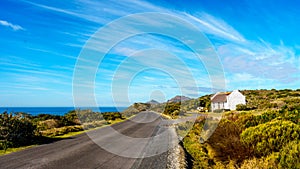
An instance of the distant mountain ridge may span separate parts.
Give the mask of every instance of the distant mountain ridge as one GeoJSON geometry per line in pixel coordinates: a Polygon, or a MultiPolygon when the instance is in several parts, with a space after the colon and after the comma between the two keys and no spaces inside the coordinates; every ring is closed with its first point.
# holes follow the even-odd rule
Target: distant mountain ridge
{"type": "Polygon", "coordinates": [[[178,95],[168,100],[167,102],[171,102],[175,103],[184,101],[191,100],[191,98],[184,96],[180,96],[178,95]]]}
{"type": "Polygon", "coordinates": [[[153,100],[151,100],[145,103],[147,103],[153,105],[161,104],[157,101],[152,99],[153,100]]]}

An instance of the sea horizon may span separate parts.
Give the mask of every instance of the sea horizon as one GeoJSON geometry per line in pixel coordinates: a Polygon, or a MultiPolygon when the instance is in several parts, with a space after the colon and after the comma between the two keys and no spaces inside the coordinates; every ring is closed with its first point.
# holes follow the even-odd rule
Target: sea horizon
{"type": "Polygon", "coordinates": [[[64,106],[58,107],[52,106],[46,107],[36,106],[38,107],[31,106],[33,107],[0,107],[0,113],[2,113],[6,111],[9,113],[11,112],[15,113],[20,112],[27,113],[34,116],[36,115],[43,114],[59,115],[63,115],[69,112],[70,111],[78,109],[85,110],[91,110],[94,112],[99,112],[103,113],[108,112],[121,112],[127,108],[128,107],[116,107],[112,106],[102,107],[76,107],[70,106],[62,107],[64,106]]]}

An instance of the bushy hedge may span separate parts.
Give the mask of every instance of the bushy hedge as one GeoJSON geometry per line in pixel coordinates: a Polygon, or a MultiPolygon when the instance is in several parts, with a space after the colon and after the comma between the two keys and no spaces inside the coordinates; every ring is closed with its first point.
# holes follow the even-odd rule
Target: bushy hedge
{"type": "Polygon", "coordinates": [[[121,113],[117,112],[108,112],[106,113],[102,113],[104,119],[107,121],[120,119],[124,119],[124,118],[121,113]]]}
{"type": "Polygon", "coordinates": [[[1,114],[0,115],[0,125],[1,123],[0,130],[0,143],[1,141],[0,149],[4,149],[5,150],[10,146],[14,147],[26,145],[30,144],[33,139],[34,139],[36,130],[36,127],[28,118],[24,117],[23,118],[21,114],[14,114],[5,112],[1,114]]]}
{"type": "Polygon", "coordinates": [[[178,118],[179,115],[182,115],[186,112],[182,109],[181,102],[178,102],[174,103],[176,102],[172,103],[174,102],[169,102],[168,104],[167,102],[164,108],[163,114],[171,116],[173,118],[178,118]]]}
{"type": "Polygon", "coordinates": [[[278,152],[274,152],[267,156],[266,156],[259,158],[253,157],[255,158],[245,160],[242,164],[240,168],[241,169],[251,169],[255,168],[262,169],[277,169],[275,168],[284,169],[299,169],[300,167],[300,144],[299,140],[295,140],[290,142],[286,145],[278,152]]]}
{"type": "Polygon", "coordinates": [[[255,153],[260,156],[263,156],[271,154],[273,152],[277,152],[285,145],[291,141],[300,139],[300,126],[293,123],[294,122],[279,120],[276,120],[269,122],[253,127],[248,128],[244,131],[243,131],[241,135],[241,139],[245,144],[251,148],[254,148],[255,153]]]}
{"type": "Polygon", "coordinates": [[[295,140],[295,141],[290,142],[282,148],[282,149],[279,154],[278,159],[279,167],[282,168],[299,169],[300,167],[300,142],[299,140],[295,140]]]}
{"type": "Polygon", "coordinates": [[[45,136],[49,137],[62,135],[72,132],[82,131],[84,127],[84,129],[88,129],[98,127],[109,123],[104,120],[110,121],[119,119],[123,119],[122,114],[118,112],[106,113],[100,114],[102,113],[93,112],[90,110],[74,110],[67,113],[63,116],[54,115],[46,114],[41,114],[36,116],[32,116],[28,114],[24,113],[9,113],[5,112],[0,114],[0,148],[5,150],[9,147],[16,147],[33,144],[40,141],[36,140],[38,139],[46,138],[45,136]]]}
{"type": "Polygon", "coordinates": [[[208,140],[202,145],[199,140],[201,130],[205,130],[205,127],[197,122],[189,133],[184,139],[184,146],[193,158],[194,163],[192,168],[231,168],[250,169],[254,168],[263,169],[270,169],[277,168],[281,169],[290,168],[300,168],[300,140],[299,109],[290,109],[286,107],[283,107],[279,110],[265,110],[265,112],[261,114],[255,115],[248,111],[238,112],[229,112],[224,115],[217,128],[208,140]]]}

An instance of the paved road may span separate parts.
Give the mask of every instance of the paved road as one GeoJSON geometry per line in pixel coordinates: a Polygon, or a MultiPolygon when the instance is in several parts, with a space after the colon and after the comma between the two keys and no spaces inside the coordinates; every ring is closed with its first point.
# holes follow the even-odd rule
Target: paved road
{"type": "Polygon", "coordinates": [[[177,137],[173,129],[167,126],[161,116],[152,112],[143,112],[129,120],[116,124],[111,127],[107,127],[91,131],[86,134],[82,134],[68,139],[64,139],[53,143],[35,147],[0,157],[0,169],[31,168],[38,169],[43,168],[60,169],[72,169],[99,168],[103,169],[107,168],[111,169],[126,168],[166,168],[167,162],[168,148],[172,147],[176,142],[177,137]]]}

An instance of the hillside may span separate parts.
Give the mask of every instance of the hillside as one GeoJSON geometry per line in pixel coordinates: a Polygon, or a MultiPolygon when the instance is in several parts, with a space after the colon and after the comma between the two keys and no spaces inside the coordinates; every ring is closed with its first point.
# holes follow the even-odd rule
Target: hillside
{"type": "Polygon", "coordinates": [[[191,98],[184,96],[180,96],[178,95],[174,97],[167,101],[167,102],[171,103],[169,102],[176,103],[181,102],[189,100],[191,100],[191,98]]]}
{"type": "Polygon", "coordinates": [[[289,89],[279,90],[271,89],[273,90],[243,90],[240,92],[246,96],[247,108],[248,110],[255,109],[261,110],[268,109],[279,109],[283,107],[284,106],[290,106],[295,102],[299,101],[300,94],[300,90],[293,90],[289,89]]]}
{"type": "Polygon", "coordinates": [[[152,99],[153,100],[151,100],[145,103],[153,105],[161,104],[157,101],[152,99]]]}
{"type": "Polygon", "coordinates": [[[242,90],[241,92],[246,96],[247,104],[243,110],[230,111],[225,113],[221,121],[210,121],[211,125],[218,125],[216,129],[211,136],[203,144],[199,141],[204,139],[200,136],[201,131],[209,131],[209,129],[203,127],[205,122],[206,117],[201,117],[194,123],[194,127],[189,132],[189,133],[183,140],[184,147],[192,158],[193,168],[233,168],[248,169],[257,168],[262,169],[275,168],[300,168],[300,134],[300,90],[271,90],[242,90]]]}
{"type": "MultiPolygon", "coordinates": [[[[295,102],[299,102],[300,94],[300,89],[296,90],[285,89],[283,90],[274,90],[276,89],[269,90],[262,89],[258,90],[240,90],[241,93],[246,96],[246,101],[247,103],[245,107],[240,107],[239,111],[240,110],[252,110],[256,111],[270,109],[279,109],[283,107],[283,106],[287,106],[289,107],[293,105],[292,103],[295,102]]],[[[187,97],[183,96],[177,96],[167,101],[167,103],[163,103],[156,105],[153,109],[161,111],[168,104],[180,103],[180,106],[181,110],[185,111],[189,111],[196,112],[198,107],[203,107],[204,109],[202,110],[210,110],[210,104],[211,106],[210,97],[214,94],[209,94],[211,95],[205,95],[195,99],[191,99],[187,97]],[[180,102],[178,101],[182,98],[184,99],[180,102]]]]}
{"type": "MultiPolygon", "coordinates": [[[[248,169],[257,168],[262,169],[275,168],[300,168],[300,134],[300,90],[292,90],[288,89],[280,90],[262,90],[240,90],[246,97],[247,105],[238,107],[238,110],[225,112],[221,121],[210,119],[209,125],[217,125],[216,129],[210,137],[206,139],[199,134],[203,131],[206,132],[212,132],[204,125],[209,113],[204,114],[197,119],[183,140],[183,144],[192,162],[192,168],[204,168],[221,169],[225,168],[248,169]],[[200,144],[200,140],[205,141],[200,144]]],[[[173,118],[178,118],[179,114],[184,114],[187,112],[199,112],[198,107],[203,107],[205,111],[210,109],[210,97],[213,95],[206,95],[195,99],[187,99],[183,101],[178,101],[187,98],[182,96],[177,96],[164,103],[156,104],[152,105],[148,103],[136,103],[131,106],[124,112],[126,116],[136,114],[142,110],[153,110],[167,115],[173,118]]],[[[176,128],[178,133],[186,131],[186,124],[180,124],[176,128]]]]}
{"type": "Polygon", "coordinates": [[[134,103],[134,104],[130,106],[125,110],[122,113],[123,116],[127,118],[131,116],[135,115],[142,111],[148,110],[151,106],[151,104],[147,103],[134,103]]]}

